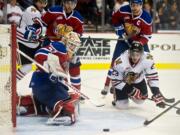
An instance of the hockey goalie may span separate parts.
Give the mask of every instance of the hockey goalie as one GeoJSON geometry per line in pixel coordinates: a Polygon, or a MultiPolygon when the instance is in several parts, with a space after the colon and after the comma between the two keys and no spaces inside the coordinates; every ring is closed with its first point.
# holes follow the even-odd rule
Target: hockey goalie
{"type": "MultiPolygon", "coordinates": [[[[35,55],[35,61],[43,66],[47,71],[45,71],[41,67],[37,65],[37,70],[33,74],[30,83],[30,87],[32,88],[32,92],[33,96],[19,99],[19,106],[25,106],[26,110],[25,115],[29,114],[44,115],[49,115],[50,117],[47,122],[47,124],[64,125],[73,125],[76,121],[76,114],[75,110],[77,104],[79,100],[80,95],[74,92],[69,92],[67,86],[61,81],[67,81],[68,78],[60,75],[63,74],[68,74],[76,76],[74,79],[74,86],[80,90],[80,74],[79,70],[79,66],[75,66],[72,69],[72,64],[77,65],[79,62],[75,55],[77,49],[81,43],[78,34],[74,32],[69,32],[62,38],[61,42],[51,42],[49,45],[38,50],[35,55]],[[71,63],[71,69],[69,67],[71,63]]],[[[71,82],[73,81],[71,77],[71,82]]]]}

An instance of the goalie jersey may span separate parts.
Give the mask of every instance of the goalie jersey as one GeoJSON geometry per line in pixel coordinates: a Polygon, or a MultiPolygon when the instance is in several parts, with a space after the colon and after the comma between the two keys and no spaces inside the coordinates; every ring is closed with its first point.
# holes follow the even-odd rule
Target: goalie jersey
{"type": "MultiPolygon", "coordinates": [[[[43,47],[36,52],[35,56],[35,60],[42,65],[43,65],[46,60],[47,60],[49,52],[50,53],[51,53],[57,56],[58,56],[60,65],[61,65],[64,70],[64,71],[68,71],[70,75],[70,80],[72,85],[79,89],[80,89],[81,78],[80,77],[80,67],[81,63],[80,62],[79,57],[74,56],[74,58],[70,60],[69,60],[67,52],[66,47],[62,42],[51,42],[49,46],[43,47]]],[[[45,72],[39,68],[38,68],[36,72],[45,72]]]]}
{"type": "MultiPolygon", "coordinates": [[[[40,19],[43,13],[44,15],[45,11],[44,9],[41,13],[33,4],[32,6],[28,7],[24,12],[21,18],[19,26],[17,28],[17,41],[30,48],[37,48],[39,46],[39,42],[35,41],[30,41],[24,38],[24,34],[26,30],[24,29],[29,25],[30,25],[34,24],[34,20],[36,19],[40,19]]],[[[41,30],[43,29],[38,29],[37,31],[37,35],[41,35],[43,31],[41,30]]],[[[43,30],[45,31],[44,28],[43,30]]]]}
{"type": "Polygon", "coordinates": [[[152,87],[159,87],[159,83],[158,74],[155,68],[154,67],[154,63],[152,55],[149,54],[144,52],[143,56],[141,58],[137,64],[131,65],[129,59],[129,54],[127,50],[125,53],[124,53],[119,57],[115,60],[115,63],[113,68],[112,73],[110,77],[112,79],[112,83],[114,84],[117,89],[122,89],[125,85],[126,84],[125,80],[126,75],[131,72],[135,73],[136,77],[134,83],[140,83],[145,77],[147,81],[149,86],[152,87]]]}
{"type": "Polygon", "coordinates": [[[140,15],[138,16],[133,16],[130,6],[131,5],[125,5],[127,6],[122,6],[119,10],[113,13],[112,18],[112,24],[116,27],[122,25],[124,26],[125,30],[127,35],[130,36],[130,40],[133,41],[137,41],[141,43],[143,45],[147,44],[147,43],[151,37],[152,31],[152,19],[148,12],[147,12],[144,10],[142,10],[140,15]]]}

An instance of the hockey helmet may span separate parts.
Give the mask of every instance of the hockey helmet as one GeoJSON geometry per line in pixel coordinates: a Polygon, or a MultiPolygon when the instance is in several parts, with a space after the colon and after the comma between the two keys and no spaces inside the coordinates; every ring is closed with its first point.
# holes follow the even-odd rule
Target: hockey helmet
{"type": "Polygon", "coordinates": [[[65,3],[69,1],[73,2],[73,3],[77,4],[77,0],[63,0],[63,3],[65,3]]]}
{"type": "Polygon", "coordinates": [[[143,46],[138,42],[133,42],[131,45],[130,49],[129,47],[130,52],[134,53],[133,52],[143,53],[144,51],[143,46]]]}
{"type": "Polygon", "coordinates": [[[78,34],[75,32],[72,31],[68,33],[64,36],[64,39],[68,54],[71,56],[76,53],[76,52],[80,46],[81,45],[81,41],[78,34]]]}
{"type": "Polygon", "coordinates": [[[48,2],[48,0],[33,0],[34,3],[39,2],[47,4],[48,2]]]}
{"type": "Polygon", "coordinates": [[[142,5],[143,4],[143,0],[130,0],[131,5],[133,3],[137,4],[141,4],[142,5]]]}

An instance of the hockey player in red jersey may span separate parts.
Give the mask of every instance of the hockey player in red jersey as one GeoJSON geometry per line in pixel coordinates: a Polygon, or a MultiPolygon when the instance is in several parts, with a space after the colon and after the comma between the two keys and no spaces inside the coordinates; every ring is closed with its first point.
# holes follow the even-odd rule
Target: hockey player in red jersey
{"type": "Polygon", "coordinates": [[[65,34],[64,31],[73,31],[79,34],[79,36],[82,35],[83,31],[83,19],[79,12],[73,9],[76,7],[77,1],[78,0],[63,0],[63,6],[56,6],[50,7],[46,13],[40,18],[42,19],[37,19],[33,25],[25,32],[24,37],[29,40],[33,40],[38,38],[35,33],[38,28],[43,28],[41,27],[46,26],[47,28],[46,34],[47,38],[45,42],[45,44],[48,44],[48,40],[50,43],[50,40],[57,41],[59,41],[64,34],[65,34]]]}
{"type": "Polygon", "coordinates": [[[135,103],[139,104],[143,103],[148,96],[147,85],[145,79],[145,77],[147,81],[149,86],[152,93],[152,99],[156,104],[159,107],[164,108],[165,106],[164,102],[164,98],[161,93],[159,89],[159,83],[158,74],[155,68],[154,69],[154,64],[153,57],[148,53],[144,52],[142,45],[139,43],[133,43],[130,45],[132,45],[128,51],[126,51],[119,57],[115,60],[113,70],[111,75],[112,83],[115,89],[114,95],[115,101],[113,102],[116,107],[122,109],[124,109],[128,107],[129,102],[129,98],[133,100],[135,103]]]}
{"type": "MultiPolygon", "coordinates": [[[[44,105],[47,107],[52,117],[52,119],[48,124],[71,124],[75,123],[76,119],[75,111],[75,107],[74,103],[78,101],[79,99],[79,94],[73,93],[69,93],[68,91],[68,87],[62,83],[62,80],[67,80],[62,76],[58,73],[62,73],[66,74],[71,73],[70,75],[76,75],[77,77],[73,79],[70,79],[72,84],[77,88],[80,88],[80,72],[76,72],[77,70],[79,71],[78,67],[76,66],[69,68],[70,62],[72,60],[77,49],[80,46],[81,42],[77,33],[73,32],[70,32],[64,36],[60,42],[56,41],[52,42],[48,45],[45,47],[40,48],[36,53],[35,56],[35,61],[44,66],[48,71],[48,73],[45,71],[40,67],[38,67],[36,71],[33,73],[32,78],[30,84],[31,89],[32,87],[32,91],[34,99],[39,102],[36,102],[35,102],[34,106],[38,107],[35,103],[40,103],[41,106],[44,105]],[[68,117],[69,119],[64,123],[58,123],[57,118],[59,121],[59,116],[62,117],[62,115],[68,117]]],[[[75,60],[73,64],[78,64],[79,60],[75,60]]],[[[42,110],[39,111],[42,112],[42,110]]]]}
{"type": "MultiPolygon", "coordinates": [[[[77,33],[78,33],[79,36],[81,36],[83,32],[83,21],[82,17],[79,13],[78,11],[74,10],[75,6],[76,8],[77,0],[63,0],[63,6],[54,6],[48,9],[48,11],[40,18],[42,19],[37,19],[33,25],[29,26],[28,30],[25,32],[24,37],[29,40],[36,40],[40,37],[36,35],[36,30],[45,26],[47,27],[46,35],[47,39],[46,37],[44,40],[43,46],[50,45],[48,44],[52,41],[57,41],[61,40],[62,37],[69,32],[73,31],[77,33]]],[[[70,68],[77,67],[75,72],[80,73],[79,66],[81,65],[79,57],[75,56],[71,61],[69,67],[70,68]],[[80,62],[74,64],[74,60],[75,62],[76,60],[80,62]]],[[[76,81],[79,77],[75,75],[72,75],[75,73],[70,72],[72,81],[76,81]]]]}
{"type": "MultiPolygon", "coordinates": [[[[143,1],[141,0],[130,0],[130,5],[123,6],[117,11],[112,15],[112,24],[114,25],[116,33],[119,37],[120,38],[124,38],[124,40],[118,40],[114,51],[112,60],[111,64],[111,68],[115,59],[119,56],[126,50],[128,49],[130,44],[134,42],[140,43],[144,48],[145,53],[146,52],[149,52],[149,49],[147,44],[150,38],[151,38],[152,30],[152,20],[150,16],[146,11],[142,9],[143,3],[143,1]]],[[[111,75],[112,71],[111,69],[108,72],[108,76],[107,76],[104,88],[101,92],[102,95],[106,95],[109,90],[110,81],[109,76],[111,75]]]]}

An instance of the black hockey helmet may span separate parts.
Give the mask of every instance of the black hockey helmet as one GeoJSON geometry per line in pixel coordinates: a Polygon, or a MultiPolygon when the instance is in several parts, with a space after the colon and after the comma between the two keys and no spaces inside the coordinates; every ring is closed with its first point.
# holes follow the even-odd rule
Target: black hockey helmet
{"type": "Polygon", "coordinates": [[[144,52],[143,45],[142,47],[141,43],[137,42],[133,42],[131,45],[130,49],[129,47],[130,52],[136,52],[143,53],[144,52]]]}

